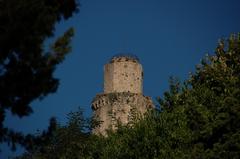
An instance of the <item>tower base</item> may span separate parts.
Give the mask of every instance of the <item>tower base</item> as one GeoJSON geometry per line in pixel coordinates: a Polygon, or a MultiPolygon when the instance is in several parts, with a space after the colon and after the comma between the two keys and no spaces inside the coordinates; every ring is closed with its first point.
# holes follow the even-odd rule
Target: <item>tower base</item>
{"type": "Polygon", "coordinates": [[[94,111],[94,119],[99,122],[99,126],[98,124],[93,130],[94,135],[95,134],[99,134],[106,135],[106,130],[110,129],[115,130],[116,130],[119,123],[124,125],[129,124],[130,124],[140,115],[144,115],[145,112],[149,109],[154,108],[154,106],[150,97],[144,96],[141,94],[132,93],[128,92],[122,92],[120,93],[116,93],[98,94],[93,100],[92,104],[92,108],[94,111]]]}

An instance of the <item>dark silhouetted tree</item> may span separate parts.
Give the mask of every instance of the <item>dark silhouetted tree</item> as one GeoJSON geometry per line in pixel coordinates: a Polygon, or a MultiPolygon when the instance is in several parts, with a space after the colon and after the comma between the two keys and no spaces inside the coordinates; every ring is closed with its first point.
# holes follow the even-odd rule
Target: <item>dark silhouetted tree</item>
{"type": "Polygon", "coordinates": [[[30,137],[26,138],[21,133],[13,131],[3,124],[6,114],[6,110],[19,117],[27,116],[32,113],[31,102],[37,99],[42,99],[50,93],[54,93],[58,89],[59,80],[52,76],[56,67],[56,66],[62,62],[71,49],[70,44],[70,40],[74,33],[72,27],[68,30],[51,45],[50,49],[45,49],[44,43],[48,38],[53,37],[56,23],[63,20],[70,18],[74,12],[78,11],[78,7],[77,0],[0,0],[0,143],[5,142],[12,143],[13,149],[16,142],[25,145],[26,141],[30,141],[30,137]]]}

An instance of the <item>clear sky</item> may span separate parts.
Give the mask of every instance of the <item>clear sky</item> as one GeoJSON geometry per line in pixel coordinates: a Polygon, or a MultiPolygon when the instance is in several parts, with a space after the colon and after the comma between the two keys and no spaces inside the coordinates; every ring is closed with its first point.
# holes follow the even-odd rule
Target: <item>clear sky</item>
{"type": "MultiPolygon", "coordinates": [[[[62,123],[66,122],[66,114],[72,111],[77,110],[78,106],[84,108],[86,117],[91,115],[91,101],[96,94],[103,91],[103,65],[114,55],[120,53],[131,53],[138,56],[144,69],[144,94],[150,96],[154,99],[168,89],[168,80],[171,75],[176,76],[183,80],[187,78],[190,71],[194,71],[195,66],[206,53],[213,54],[215,48],[217,44],[218,39],[229,36],[232,33],[240,32],[240,0],[81,0],[80,12],[74,16],[71,20],[61,23],[56,26],[56,35],[62,34],[68,27],[73,26],[76,32],[72,42],[72,51],[63,63],[56,68],[55,77],[60,78],[60,85],[57,92],[48,96],[41,101],[36,101],[32,103],[34,112],[31,116],[20,119],[16,117],[9,116],[4,123],[16,130],[33,133],[38,129],[42,130],[47,128],[50,117],[54,116],[62,123]]],[[[9,155],[14,153],[8,151],[5,145],[2,148],[3,152],[0,157],[4,159],[9,155]]]]}

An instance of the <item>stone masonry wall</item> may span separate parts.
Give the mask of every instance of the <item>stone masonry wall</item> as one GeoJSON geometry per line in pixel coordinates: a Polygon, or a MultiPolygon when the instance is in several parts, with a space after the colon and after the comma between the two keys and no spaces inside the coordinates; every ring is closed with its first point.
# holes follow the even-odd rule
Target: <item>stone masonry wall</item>
{"type": "Polygon", "coordinates": [[[106,135],[106,130],[109,129],[115,130],[118,123],[118,122],[125,125],[126,124],[131,123],[137,115],[142,115],[149,109],[154,107],[152,101],[150,97],[143,96],[142,94],[139,94],[127,92],[121,92],[123,93],[118,93],[100,94],[95,97],[92,103],[92,108],[94,111],[94,118],[98,121],[100,121],[100,125],[93,130],[93,133],[98,134],[106,135]]]}
{"type": "Polygon", "coordinates": [[[104,66],[104,93],[123,92],[142,93],[143,73],[141,64],[140,64],[135,60],[130,59],[123,57],[114,59],[109,63],[104,66]]]}

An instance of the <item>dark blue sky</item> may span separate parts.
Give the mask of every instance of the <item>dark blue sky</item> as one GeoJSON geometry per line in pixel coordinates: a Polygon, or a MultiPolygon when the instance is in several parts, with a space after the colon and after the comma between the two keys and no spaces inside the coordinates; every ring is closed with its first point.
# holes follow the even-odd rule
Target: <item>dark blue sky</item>
{"type": "MultiPolygon", "coordinates": [[[[86,116],[90,116],[91,112],[91,100],[97,93],[102,92],[103,82],[103,65],[114,55],[120,53],[131,53],[138,56],[144,69],[144,94],[154,98],[162,95],[162,93],[168,89],[168,82],[169,76],[173,75],[178,77],[183,80],[187,78],[190,71],[194,71],[195,66],[206,53],[213,53],[219,38],[227,37],[232,33],[240,32],[240,0],[81,0],[81,5],[80,12],[69,21],[61,23],[56,26],[56,34],[60,36],[68,27],[73,26],[76,32],[72,42],[73,49],[71,53],[62,64],[57,67],[55,76],[60,79],[60,85],[58,90],[55,94],[51,94],[43,100],[33,102],[34,113],[30,116],[20,120],[15,117],[9,116],[5,123],[12,128],[26,132],[35,133],[37,129],[42,129],[46,128],[50,117],[55,116],[62,123],[66,122],[66,114],[71,111],[77,110],[78,105],[85,109],[86,116]]],[[[4,158],[11,153],[7,151],[6,145],[3,148],[4,153],[0,154],[0,158],[4,158]]]]}

